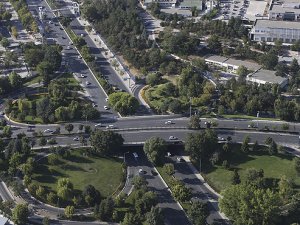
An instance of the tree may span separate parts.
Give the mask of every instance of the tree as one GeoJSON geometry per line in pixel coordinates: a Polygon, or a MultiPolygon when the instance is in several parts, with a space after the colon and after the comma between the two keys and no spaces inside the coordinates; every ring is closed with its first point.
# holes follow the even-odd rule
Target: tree
{"type": "Polygon", "coordinates": [[[90,141],[92,146],[92,151],[97,154],[104,155],[113,155],[122,145],[124,141],[124,140],[121,135],[112,131],[104,131],[97,129],[92,133],[90,137],[90,141]]]}
{"type": "Polygon", "coordinates": [[[10,73],[9,78],[10,83],[12,88],[15,89],[21,87],[23,82],[21,76],[15,72],[11,72],[13,73],[10,73]]]}
{"type": "Polygon", "coordinates": [[[59,162],[59,156],[58,155],[54,153],[55,154],[50,154],[47,158],[49,166],[50,165],[57,165],[59,162]]]}
{"type": "Polygon", "coordinates": [[[50,221],[48,217],[44,217],[42,223],[42,225],[50,225],[50,221]]]}
{"type": "Polygon", "coordinates": [[[135,113],[139,107],[139,104],[136,98],[129,94],[125,92],[117,92],[109,95],[109,104],[113,109],[117,111],[123,115],[131,115],[135,113]]]}
{"type": "Polygon", "coordinates": [[[222,45],[220,41],[218,36],[217,35],[213,35],[209,38],[208,38],[207,42],[208,44],[208,48],[212,51],[217,53],[221,51],[222,45]]]}
{"type": "Polygon", "coordinates": [[[231,183],[234,185],[242,183],[241,182],[239,174],[237,170],[238,169],[235,169],[231,178],[231,183]]]}
{"type": "Polygon", "coordinates": [[[241,148],[241,149],[244,153],[248,153],[249,151],[249,144],[250,140],[249,136],[246,136],[243,141],[241,148]]]}
{"type": "Polygon", "coordinates": [[[45,137],[41,137],[39,140],[39,145],[41,146],[45,146],[47,143],[47,141],[45,137]]]}
{"type": "Polygon", "coordinates": [[[12,214],[12,220],[13,220],[15,224],[22,225],[27,223],[28,218],[29,214],[28,205],[26,204],[17,204],[15,208],[13,209],[12,214]]]}
{"type": "Polygon", "coordinates": [[[194,162],[198,162],[203,158],[209,159],[209,158],[217,148],[218,142],[217,135],[214,130],[210,129],[206,129],[206,130],[200,133],[191,133],[187,135],[187,138],[185,144],[185,151],[189,152],[190,157],[194,162]]]}
{"type": "Polygon", "coordinates": [[[75,210],[74,206],[67,206],[64,211],[65,216],[69,219],[71,219],[73,216],[75,212],[75,210]]]}
{"type": "Polygon", "coordinates": [[[274,223],[278,217],[278,212],[280,204],[280,199],[277,193],[274,192],[269,189],[265,190],[252,185],[240,184],[231,186],[221,193],[223,197],[219,199],[219,206],[222,212],[234,222],[234,224],[254,224],[269,225],[274,223]]]}
{"type": "Polygon", "coordinates": [[[103,221],[107,221],[111,219],[113,214],[114,205],[114,201],[110,198],[105,198],[107,199],[102,200],[100,204],[99,211],[99,218],[103,221]]]}
{"type": "Polygon", "coordinates": [[[239,66],[236,73],[241,77],[245,78],[249,72],[247,68],[246,67],[242,65],[243,66],[239,66]]]}
{"type": "Polygon", "coordinates": [[[10,43],[8,39],[4,37],[3,39],[2,37],[1,44],[5,49],[10,45],[10,43]]]}
{"type": "Polygon", "coordinates": [[[151,86],[153,87],[154,86],[159,84],[161,80],[161,77],[159,73],[151,73],[147,75],[146,79],[146,83],[151,86]]]}
{"type": "Polygon", "coordinates": [[[132,213],[133,212],[127,212],[125,215],[124,219],[121,224],[122,225],[139,225],[140,223],[140,221],[137,215],[132,213]]]}
{"type": "Polygon", "coordinates": [[[189,128],[193,129],[197,129],[197,130],[201,128],[201,120],[199,115],[192,115],[190,118],[189,124],[189,128]]]}
{"type": "Polygon", "coordinates": [[[141,176],[135,176],[132,181],[133,186],[134,184],[135,189],[142,189],[146,187],[148,183],[147,182],[145,178],[141,176]]]}
{"type": "Polygon", "coordinates": [[[199,202],[201,201],[192,202],[192,203],[190,207],[187,212],[188,216],[191,220],[194,225],[204,225],[206,224],[206,220],[209,215],[209,211],[207,203],[199,202]]]}
{"type": "Polygon", "coordinates": [[[163,168],[166,173],[170,176],[174,174],[175,172],[174,168],[174,164],[170,163],[165,163],[167,164],[164,164],[163,168]]]}
{"type": "Polygon", "coordinates": [[[61,199],[67,201],[65,200],[71,199],[73,192],[73,185],[68,178],[60,178],[57,183],[57,194],[61,199]]]}
{"type": "Polygon", "coordinates": [[[263,68],[270,69],[274,69],[276,66],[278,62],[278,57],[275,51],[274,50],[270,50],[270,51],[264,54],[260,57],[260,63],[265,67],[263,68]]]}
{"type": "Polygon", "coordinates": [[[273,140],[269,146],[268,149],[269,154],[272,155],[279,153],[278,152],[278,148],[276,142],[273,140]]]}
{"type": "Polygon", "coordinates": [[[50,62],[44,61],[38,64],[36,69],[38,74],[42,76],[43,77],[43,81],[45,87],[46,86],[48,85],[50,81],[54,71],[54,67],[53,66],[50,62]]]}
{"type": "Polygon", "coordinates": [[[70,133],[74,128],[73,124],[67,124],[66,123],[65,128],[69,133],[70,135],[70,133]]]}
{"type": "Polygon", "coordinates": [[[177,201],[184,202],[189,201],[192,196],[191,190],[184,185],[181,181],[177,181],[173,186],[171,186],[172,193],[174,197],[177,201]]]}
{"type": "Polygon", "coordinates": [[[146,141],[143,148],[146,155],[151,162],[155,165],[161,165],[163,162],[167,146],[166,145],[166,141],[163,139],[159,137],[151,137],[150,139],[146,140],[146,141]]]}
{"type": "Polygon", "coordinates": [[[18,37],[18,31],[16,27],[14,26],[11,27],[12,36],[17,39],[18,37]]]}
{"type": "Polygon", "coordinates": [[[279,184],[278,182],[279,194],[280,196],[283,201],[286,202],[290,200],[294,193],[294,187],[293,182],[286,177],[287,176],[282,176],[280,179],[279,184]]]}
{"type": "Polygon", "coordinates": [[[5,126],[2,131],[2,135],[5,137],[10,138],[12,134],[12,131],[11,126],[5,126]]]}
{"type": "Polygon", "coordinates": [[[163,215],[161,209],[162,208],[156,207],[152,207],[150,213],[149,211],[146,215],[146,224],[149,225],[164,225],[164,220],[163,215]]]}
{"type": "Polygon", "coordinates": [[[299,177],[300,175],[300,158],[296,157],[295,157],[293,161],[294,161],[294,167],[299,177]]]}
{"type": "Polygon", "coordinates": [[[84,189],[82,195],[83,195],[83,199],[84,199],[88,206],[94,206],[96,204],[100,204],[101,196],[99,191],[95,189],[95,187],[91,185],[87,185],[84,189]]]}

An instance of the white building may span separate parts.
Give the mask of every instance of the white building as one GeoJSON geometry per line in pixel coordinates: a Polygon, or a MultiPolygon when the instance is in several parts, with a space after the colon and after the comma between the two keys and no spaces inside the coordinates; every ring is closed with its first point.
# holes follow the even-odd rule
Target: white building
{"type": "Polygon", "coordinates": [[[280,2],[276,1],[272,1],[274,2],[270,5],[269,12],[269,19],[272,20],[285,20],[296,21],[300,21],[300,1],[298,0],[285,0],[280,2]]]}
{"type": "Polygon", "coordinates": [[[197,10],[202,11],[203,7],[202,6],[203,3],[202,0],[183,0],[180,4],[179,8],[182,9],[190,9],[194,7],[196,7],[197,10]]]}
{"type": "Polygon", "coordinates": [[[263,85],[268,83],[271,84],[277,84],[281,87],[285,87],[288,83],[288,78],[277,76],[275,75],[275,71],[265,70],[261,69],[249,75],[248,75],[246,79],[246,81],[255,83],[259,84],[263,84],[263,85]]]}
{"type": "Polygon", "coordinates": [[[250,32],[250,38],[255,41],[260,42],[260,41],[273,42],[277,40],[281,40],[284,43],[292,43],[298,40],[300,40],[300,22],[290,21],[285,21],[265,20],[256,20],[250,32]]]}
{"type": "Polygon", "coordinates": [[[140,1],[142,5],[144,8],[148,8],[152,3],[159,3],[160,7],[164,8],[168,8],[172,7],[175,8],[177,1],[178,0],[142,0],[140,1]]]}

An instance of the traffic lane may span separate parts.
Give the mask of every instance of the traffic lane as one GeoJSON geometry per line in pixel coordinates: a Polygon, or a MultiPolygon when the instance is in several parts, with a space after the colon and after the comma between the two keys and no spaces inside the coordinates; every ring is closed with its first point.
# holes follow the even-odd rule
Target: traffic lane
{"type": "Polygon", "coordinates": [[[8,191],[5,187],[5,185],[1,180],[0,185],[0,195],[2,200],[5,201],[14,201],[13,197],[12,199],[10,193],[8,193],[8,191]]]}
{"type": "Polygon", "coordinates": [[[184,182],[187,187],[191,188],[192,192],[193,198],[198,200],[199,201],[208,202],[210,213],[208,220],[209,223],[212,223],[214,221],[218,221],[223,223],[221,224],[226,224],[229,222],[225,220],[224,220],[220,214],[219,212],[218,201],[218,197],[207,188],[195,175],[186,162],[179,162],[176,157],[180,157],[185,154],[181,151],[176,151],[176,155],[167,158],[167,161],[173,163],[175,168],[175,172],[174,176],[180,180],[184,182]]]}
{"type": "Polygon", "coordinates": [[[152,175],[151,171],[155,171],[153,166],[148,160],[143,151],[138,151],[138,159],[136,162],[136,167],[140,168],[146,172],[147,173],[143,175],[148,183],[149,190],[151,190],[157,193],[158,197],[158,206],[162,208],[163,210],[164,216],[165,221],[166,219],[167,224],[178,225],[190,225],[190,223],[184,212],[173,198],[167,187],[162,180],[160,176],[156,175],[152,175]]]}
{"type": "Polygon", "coordinates": [[[123,90],[127,91],[127,87],[126,87],[121,79],[122,79],[114,70],[111,65],[103,55],[101,51],[95,44],[88,34],[85,30],[83,26],[79,23],[77,19],[74,19],[71,23],[71,27],[75,34],[79,36],[83,34],[86,42],[89,47],[92,54],[97,57],[96,63],[100,66],[100,71],[101,69],[102,74],[108,78],[110,84],[114,85],[123,90]]]}
{"type": "MultiPolygon", "coordinates": [[[[65,32],[60,25],[55,26],[56,22],[55,22],[52,27],[53,31],[53,38],[58,38],[59,44],[63,45],[65,49],[68,45],[72,49],[66,49],[65,51],[66,55],[66,58],[70,59],[70,68],[75,71],[73,72],[82,73],[86,75],[87,75],[86,80],[92,84],[96,84],[94,88],[86,88],[88,93],[90,93],[91,98],[97,105],[98,111],[99,109],[101,113],[107,117],[114,117],[118,114],[115,113],[111,110],[104,110],[104,106],[106,105],[105,98],[106,100],[107,96],[104,92],[101,87],[98,87],[98,84],[96,80],[85,63],[84,64],[83,60],[78,58],[79,54],[78,53],[74,47],[69,45],[70,40],[69,39],[65,32]],[[74,57],[69,57],[70,55],[74,57]]],[[[48,18],[55,19],[54,15],[53,15],[45,2],[43,0],[43,6],[47,9],[49,13],[47,13],[48,18]]]]}

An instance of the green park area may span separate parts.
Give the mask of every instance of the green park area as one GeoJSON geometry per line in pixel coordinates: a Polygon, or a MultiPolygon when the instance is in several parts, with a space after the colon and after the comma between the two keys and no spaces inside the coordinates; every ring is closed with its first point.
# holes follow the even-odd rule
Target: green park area
{"type": "Polygon", "coordinates": [[[78,149],[76,150],[72,150],[68,156],[58,158],[55,163],[49,163],[49,156],[40,161],[32,177],[34,183],[43,186],[50,191],[56,192],[57,181],[61,178],[69,178],[70,182],[74,185],[74,189],[82,191],[87,185],[92,185],[101,192],[101,196],[106,197],[112,195],[118,188],[122,180],[122,161],[115,158],[104,158],[96,156],[86,156],[86,149],[78,149]]]}
{"type": "Polygon", "coordinates": [[[262,169],[264,172],[264,177],[279,181],[282,176],[286,176],[286,177],[294,182],[296,190],[300,188],[300,177],[298,176],[294,166],[293,160],[294,158],[292,155],[284,153],[279,153],[276,155],[270,155],[264,151],[246,153],[242,152],[239,148],[234,148],[230,156],[230,160],[228,160],[230,164],[230,168],[228,169],[221,165],[216,165],[204,170],[203,173],[208,183],[218,191],[224,190],[231,185],[231,179],[236,168],[238,172],[242,182],[246,180],[247,169],[252,168],[258,170],[262,169]]]}

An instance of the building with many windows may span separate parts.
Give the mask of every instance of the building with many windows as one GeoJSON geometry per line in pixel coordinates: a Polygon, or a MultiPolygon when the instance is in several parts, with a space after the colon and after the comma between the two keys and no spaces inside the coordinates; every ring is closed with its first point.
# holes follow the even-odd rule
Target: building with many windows
{"type": "Polygon", "coordinates": [[[171,7],[175,7],[177,2],[177,0],[142,0],[140,1],[142,5],[144,8],[148,8],[152,3],[159,3],[160,7],[164,7],[162,8],[169,7],[167,8],[171,7]]]}
{"type": "Polygon", "coordinates": [[[277,40],[281,40],[284,43],[292,43],[298,40],[300,40],[300,22],[292,21],[286,21],[266,20],[256,20],[250,32],[250,39],[259,42],[264,41],[269,42],[273,42],[277,40]]]}

